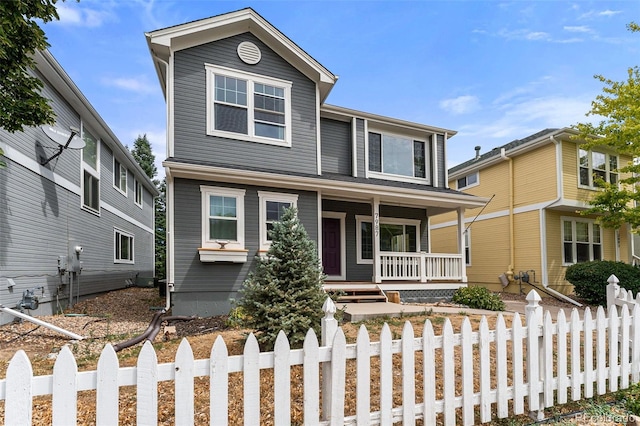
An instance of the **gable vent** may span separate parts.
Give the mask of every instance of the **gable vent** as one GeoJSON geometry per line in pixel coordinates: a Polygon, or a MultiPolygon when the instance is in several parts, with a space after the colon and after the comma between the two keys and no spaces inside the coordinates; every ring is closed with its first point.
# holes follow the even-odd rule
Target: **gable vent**
{"type": "Polygon", "coordinates": [[[237,48],[237,52],[240,59],[244,62],[251,65],[257,64],[261,59],[261,52],[259,48],[255,44],[251,42],[246,41],[239,44],[237,48]]]}

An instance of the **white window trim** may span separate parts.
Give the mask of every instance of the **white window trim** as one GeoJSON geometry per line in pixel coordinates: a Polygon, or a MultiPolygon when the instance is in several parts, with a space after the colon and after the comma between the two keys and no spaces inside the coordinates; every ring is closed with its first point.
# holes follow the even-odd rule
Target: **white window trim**
{"type": "Polygon", "coordinates": [[[291,92],[292,82],[288,81],[241,71],[229,68],[217,66],[205,63],[206,76],[207,126],[207,135],[248,141],[253,142],[276,145],[280,146],[291,147],[292,141],[292,104],[291,92]],[[215,84],[214,77],[216,74],[248,81],[247,82],[247,114],[248,134],[216,130],[214,123],[214,96],[215,84]],[[263,137],[254,135],[254,103],[253,98],[254,90],[253,85],[255,82],[279,87],[283,89],[285,94],[285,136],[284,140],[263,137]]]}
{"type": "Polygon", "coordinates": [[[374,127],[365,129],[366,151],[366,165],[367,177],[388,180],[403,182],[425,184],[431,184],[430,176],[431,158],[430,145],[428,140],[424,138],[381,130],[374,127]],[[369,133],[379,133],[384,141],[384,135],[392,136],[413,141],[417,141],[424,142],[425,146],[425,178],[421,178],[374,171],[369,170],[369,133]]]}
{"type": "Polygon", "coordinates": [[[456,179],[456,186],[457,190],[472,188],[479,185],[480,183],[480,177],[478,172],[476,171],[477,172],[467,174],[467,175],[461,177],[456,179]],[[476,177],[476,181],[475,183],[464,185],[466,186],[459,187],[458,184],[459,179],[466,178],[468,181],[468,177],[473,175],[477,176],[476,177]]]}
{"type": "MultiPolygon", "coordinates": [[[[380,224],[397,225],[409,225],[416,226],[417,233],[416,238],[416,252],[421,252],[421,241],[420,229],[421,221],[417,219],[406,219],[400,218],[380,217],[380,224]]],[[[367,222],[372,223],[372,216],[356,215],[356,240],[357,260],[357,264],[373,264],[373,259],[363,259],[362,256],[361,222],[367,222]]]]}
{"type": "Polygon", "coordinates": [[[259,203],[259,225],[260,229],[259,233],[260,243],[260,251],[268,251],[272,242],[267,240],[266,211],[266,205],[267,201],[276,202],[290,203],[292,206],[297,208],[298,194],[269,192],[265,191],[258,191],[259,203]]]}
{"type": "MultiPolygon", "coordinates": [[[[599,190],[600,188],[594,185],[593,170],[593,159],[592,155],[595,150],[589,149],[585,149],[578,145],[577,146],[577,182],[579,188],[593,190],[599,190]],[[589,163],[588,165],[589,177],[589,185],[582,184],[580,180],[580,170],[582,167],[580,163],[580,151],[582,150],[587,151],[589,163]]],[[[618,176],[618,184],[620,179],[620,172],[612,172],[610,168],[610,157],[616,157],[617,159],[618,168],[620,168],[620,156],[614,153],[603,150],[596,150],[597,153],[605,154],[606,176],[606,181],[609,182],[611,173],[618,176]]]]}
{"type": "Polygon", "coordinates": [[[114,176],[113,177],[113,187],[124,196],[127,196],[128,192],[128,171],[126,167],[120,161],[116,159],[114,154],[113,160],[113,164],[112,168],[114,176]],[[120,186],[121,178],[121,174],[124,168],[125,176],[124,191],[120,186]],[[116,173],[116,164],[119,166],[117,172],[117,176],[116,173]],[[116,176],[118,183],[116,186],[116,176]]]}
{"type": "Polygon", "coordinates": [[[95,169],[83,160],[84,147],[80,154],[80,161],[81,165],[80,169],[81,198],[80,196],[81,209],[98,216],[100,216],[101,193],[100,186],[101,179],[100,172],[100,163],[101,139],[95,135],[95,133],[85,128],[84,123],[81,123],[81,136],[84,140],[84,135],[85,131],[89,132],[96,140],[96,163],[97,169],[95,169]],[[84,194],[85,194],[84,187],[84,172],[86,171],[98,180],[98,206],[96,210],[85,203],[84,194]]]}
{"type": "MultiPolygon", "coordinates": [[[[118,228],[114,228],[114,263],[119,264],[135,264],[135,236],[131,233],[118,228]],[[132,260],[119,258],[117,256],[117,249],[115,239],[118,233],[121,237],[125,236],[131,239],[131,246],[130,248],[132,260]]],[[[118,240],[117,244],[120,244],[120,240],[118,240]]]]}
{"type": "Polygon", "coordinates": [[[138,179],[134,179],[134,202],[138,207],[142,209],[143,208],[144,192],[144,188],[140,181],[138,179]],[[138,194],[140,199],[138,201],[138,194]]]}
{"type": "Polygon", "coordinates": [[[225,249],[245,249],[244,230],[244,218],[245,214],[244,207],[244,198],[246,191],[238,189],[218,187],[206,186],[202,185],[200,188],[202,196],[202,242],[201,247],[208,248],[222,249],[222,244],[213,240],[209,240],[209,198],[211,195],[236,198],[237,240],[229,241],[224,246],[225,249]]]}
{"type": "Polygon", "coordinates": [[[590,249],[593,244],[593,224],[596,224],[596,220],[579,218],[575,217],[561,216],[561,240],[562,266],[569,266],[577,263],[577,252],[575,230],[575,226],[572,225],[572,237],[571,241],[572,245],[572,258],[573,262],[569,263],[565,262],[565,251],[564,247],[565,243],[565,239],[564,222],[574,222],[572,223],[580,222],[589,224],[589,235],[590,257],[590,261],[597,260],[601,260],[604,256],[604,249],[603,228],[601,225],[599,230],[600,236],[600,247],[601,259],[593,259],[592,256],[593,250],[590,249]]]}
{"type": "Polygon", "coordinates": [[[346,280],[346,231],[345,227],[346,217],[346,213],[342,212],[336,212],[322,211],[322,217],[327,218],[338,219],[340,222],[340,240],[341,260],[340,258],[341,266],[341,270],[340,275],[327,275],[328,279],[339,280],[346,280]]]}

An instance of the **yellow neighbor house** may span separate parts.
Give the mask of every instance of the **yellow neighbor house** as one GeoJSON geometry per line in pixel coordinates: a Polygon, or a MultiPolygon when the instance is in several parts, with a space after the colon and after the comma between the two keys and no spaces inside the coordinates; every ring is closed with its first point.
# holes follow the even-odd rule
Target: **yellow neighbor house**
{"type": "MultiPolygon", "coordinates": [[[[477,146],[475,158],[449,169],[449,187],[466,193],[491,199],[483,208],[467,209],[464,213],[466,268],[469,285],[482,285],[493,291],[528,292],[532,285],[558,298],[573,293],[573,286],[564,279],[566,267],[575,263],[593,260],[611,260],[632,262],[634,258],[634,241],[629,228],[608,229],[597,224],[595,216],[583,216],[578,213],[588,207],[588,201],[597,189],[594,185],[594,175],[613,183],[621,180],[616,170],[632,160],[604,148],[587,150],[574,137],[578,132],[568,128],[545,130],[481,154],[477,146]]],[[[433,252],[450,252],[456,248],[457,219],[453,214],[431,217],[431,248],[433,252]]]]}

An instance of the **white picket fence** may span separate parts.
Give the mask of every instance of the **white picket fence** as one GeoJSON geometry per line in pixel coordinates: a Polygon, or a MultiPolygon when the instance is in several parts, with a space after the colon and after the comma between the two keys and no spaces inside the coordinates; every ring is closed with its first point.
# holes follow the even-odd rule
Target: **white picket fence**
{"type": "Polygon", "coordinates": [[[606,288],[607,306],[611,307],[615,306],[616,308],[621,307],[626,305],[631,312],[636,305],[640,304],[640,292],[634,297],[632,291],[619,287],[619,279],[613,274],[607,279],[608,284],[606,288]]]}
{"type": "Polygon", "coordinates": [[[243,417],[245,425],[264,424],[260,409],[268,396],[261,394],[261,374],[273,374],[273,390],[268,397],[272,406],[271,422],[278,426],[291,424],[292,397],[291,368],[301,368],[303,372],[303,413],[305,425],[381,424],[388,425],[398,422],[411,426],[420,418],[427,425],[470,425],[529,412],[540,417],[544,408],[624,388],[640,380],[640,307],[636,306],[631,314],[625,304],[620,315],[613,308],[608,316],[601,306],[593,317],[588,307],[581,315],[574,309],[568,320],[561,310],[554,323],[548,311],[543,318],[539,295],[533,291],[528,295],[526,326],[515,313],[508,329],[503,315],[497,317],[495,330],[489,330],[487,318],[483,316],[478,330],[473,332],[469,318],[465,319],[459,333],[455,333],[449,319],[444,320],[441,334],[436,337],[431,320],[424,323],[421,337],[416,337],[410,323],[406,321],[400,339],[393,339],[389,325],[384,325],[378,342],[371,342],[365,326],[360,327],[356,343],[348,344],[334,317],[335,307],[329,299],[325,304],[321,343],[311,329],[307,334],[303,349],[290,349],[287,337],[280,333],[273,352],[261,352],[253,334],[246,341],[243,355],[229,356],[225,342],[219,337],[212,346],[210,358],[195,360],[189,342],[182,340],[174,362],[158,364],[154,347],[148,341],[144,344],[135,367],[120,367],[115,351],[109,344],[102,351],[96,371],[79,372],[71,351],[65,347],[56,360],[52,375],[33,376],[30,362],[24,351],[18,351],[10,362],[5,379],[0,381],[0,400],[4,400],[4,424],[32,425],[33,398],[39,395],[52,395],[53,425],[78,424],[78,392],[95,389],[97,425],[119,424],[119,398],[123,386],[136,386],[137,425],[158,425],[158,388],[160,382],[173,381],[174,425],[195,424],[194,378],[204,377],[209,379],[209,423],[216,425],[229,425],[229,384],[233,373],[241,373],[243,383],[243,417]],[[351,399],[355,399],[355,409],[345,409],[351,399]],[[401,394],[401,400],[394,399],[394,394],[401,394]]]}

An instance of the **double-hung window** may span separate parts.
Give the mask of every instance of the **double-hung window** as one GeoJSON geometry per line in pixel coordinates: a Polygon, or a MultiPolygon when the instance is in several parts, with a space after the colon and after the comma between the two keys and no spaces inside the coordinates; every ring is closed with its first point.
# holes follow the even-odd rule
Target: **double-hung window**
{"type": "MultiPolygon", "coordinates": [[[[420,224],[419,220],[388,218],[381,218],[379,226],[379,231],[380,251],[385,252],[420,252],[420,247],[419,234],[420,224]]],[[[370,216],[356,216],[356,229],[358,230],[356,243],[357,255],[357,263],[361,264],[372,263],[373,256],[374,232],[372,220],[370,216]]]]}
{"type": "Polygon", "coordinates": [[[475,172],[460,178],[458,179],[457,180],[457,189],[460,190],[467,187],[476,186],[478,183],[478,172],[475,172]]]}
{"type": "Polygon", "coordinates": [[[127,170],[125,166],[117,160],[114,155],[113,164],[113,169],[114,187],[120,192],[125,195],[127,195],[127,170]]]}
{"type": "Polygon", "coordinates": [[[245,221],[244,202],[245,190],[230,188],[203,186],[201,187],[202,205],[202,239],[200,251],[200,260],[206,262],[218,261],[245,262],[247,258],[244,236],[245,228],[245,221]]]}
{"type": "Polygon", "coordinates": [[[141,183],[136,179],[134,182],[134,201],[137,206],[141,208],[142,208],[143,204],[143,187],[141,183]]]}
{"type": "Polygon", "coordinates": [[[260,231],[260,251],[268,250],[271,244],[272,238],[270,234],[273,229],[274,223],[280,221],[286,208],[297,207],[298,194],[294,194],[259,191],[258,194],[259,199],[260,231]]]}
{"type": "Polygon", "coordinates": [[[566,265],[602,259],[602,231],[600,225],[591,220],[570,218],[562,218],[563,257],[564,263],[566,265]]]}
{"type": "Polygon", "coordinates": [[[593,188],[597,187],[596,178],[600,178],[609,183],[614,184],[618,183],[618,157],[612,154],[591,150],[587,150],[579,148],[579,185],[583,187],[593,188]]]}
{"type": "Polygon", "coordinates": [[[423,140],[418,140],[408,137],[384,133],[372,132],[368,132],[368,168],[371,176],[386,178],[390,175],[399,180],[404,180],[428,183],[427,165],[428,163],[428,154],[427,143],[423,140]]]}
{"type": "Polygon", "coordinates": [[[99,157],[100,141],[83,126],[82,135],[85,145],[82,150],[82,206],[92,212],[99,213],[100,209],[100,188],[99,157]]]}
{"type": "Polygon", "coordinates": [[[464,233],[464,238],[465,256],[466,264],[467,266],[471,266],[471,244],[470,239],[471,241],[470,234],[471,230],[467,229],[464,233]]]}
{"type": "Polygon", "coordinates": [[[114,231],[114,263],[125,263],[134,264],[134,235],[116,228],[114,231]]]}
{"type": "Polygon", "coordinates": [[[291,82],[273,78],[207,64],[207,108],[208,134],[222,137],[287,146],[291,146],[291,82]]]}

